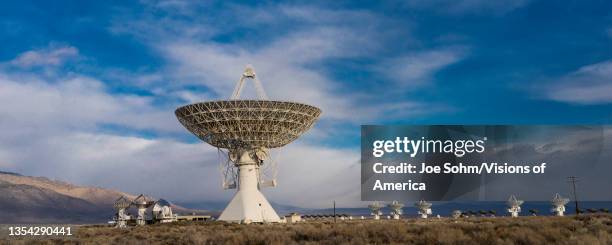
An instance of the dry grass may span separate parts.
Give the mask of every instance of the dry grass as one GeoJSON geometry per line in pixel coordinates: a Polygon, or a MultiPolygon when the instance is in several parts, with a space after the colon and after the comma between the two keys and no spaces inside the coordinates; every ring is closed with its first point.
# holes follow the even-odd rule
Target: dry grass
{"type": "Polygon", "coordinates": [[[354,220],[335,223],[327,221],[314,221],[300,224],[248,225],[229,224],[217,222],[201,223],[185,223],[163,224],[125,229],[118,229],[110,227],[86,227],[78,229],[77,240],[35,241],[42,243],[54,243],[119,244],[384,244],[499,244],[612,244],[612,215],[586,215],[579,217],[523,217],[511,219],[507,217],[485,218],[467,218],[456,221],[447,218],[424,220],[409,219],[398,221],[389,220],[369,221],[354,220]]]}

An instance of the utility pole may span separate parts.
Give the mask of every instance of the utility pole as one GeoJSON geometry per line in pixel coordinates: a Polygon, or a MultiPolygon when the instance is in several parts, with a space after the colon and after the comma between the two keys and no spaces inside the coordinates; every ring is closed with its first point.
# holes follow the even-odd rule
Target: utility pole
{"type": "Polygon", "coordinates": [[[569,176],[568,179],[568,183],[569,181],[572,185],[573,193],[575,202],[576,214],[579,215],[580,213],[576,191],[576,182],[579,181],[577,177],[575,176],[569,176]]]}
{"type": "Polygon", "coordinates": [[[334,199],[333,204],[333,209],[334,223],[336,223],[336,203],[334,199]]]}

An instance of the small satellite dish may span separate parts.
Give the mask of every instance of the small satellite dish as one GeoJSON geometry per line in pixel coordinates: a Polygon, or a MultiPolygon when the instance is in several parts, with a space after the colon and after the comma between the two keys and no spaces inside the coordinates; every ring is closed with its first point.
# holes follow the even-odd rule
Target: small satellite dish
{"type": "Polygon", "coordinates": [[[132,201],[132,205],[137,206],[138,216],[136,221],[137,225],[145,225],[146,223],[146,216],[145,212],[147,208],[155,203],[155,202],[148,198],[142,194],[132,201]]]}
{"type": "Polygon", "coordinates": [[[557,216],[564,216],[564,212],[566,211],[565,206],[569,201],[569,199],[568,198],[564,198],[558,193],[556,193],[556,194],[551,201],[552,207],[551,212],[552,212],[557,216]]]}
{"type": "Polygon", "coordinates": [[[457,219],[461,217],[462,213],[460,210],[454,210],[452,213],[452,218],[457,219]]]}
{"type": "Polygon", "coordinates": [[[511,217],[518,217],[521,211],[521,207],[520,207],[524,202],[523,200],[519,200],[513,195],[511,195],[507,202],[508,210],[508,211],[511,215],[511,217]]]}
{"type": "Polygon", "coordinates": [[[381,210],[384,207],[377,201],[376,201],[369,205],[368,204],[368,208],[372,210],[371,215],[373,215],[373,219],[378,220],[379,220],[381,215],[383,214],[381,210]]]}
{"type": "Polygon", "coordinates": [[[129,215],[127,215],[126,211],[127,207],[128,209],[132,203],[133,202],[126,197],[122,196],[116,200],[113,206],[117,210],[116,221],[116,227],[120,228],[124,228],[127,227],[127,220],[129,220],[129,215]]]}
{"type": "Polygon", "coordinates": [[[404,204],[397,202],[399,201],[394,201],[387,206],[392,210],[391,212],[393,219],[397,219],[396,220],[400,219],[400,215],[404,214],[402,209],[404,206],[404,204]]]}
{"type": "Polygon", "coordinates": [[[430,215],[432,214],[432,210],[431,209],[432,203],[427,202],[423,200],[419,200],[421,201],[415,203],[415,207],[418,209],[418,213],[420,216],[420,217],[425,219],[430,215]]]}

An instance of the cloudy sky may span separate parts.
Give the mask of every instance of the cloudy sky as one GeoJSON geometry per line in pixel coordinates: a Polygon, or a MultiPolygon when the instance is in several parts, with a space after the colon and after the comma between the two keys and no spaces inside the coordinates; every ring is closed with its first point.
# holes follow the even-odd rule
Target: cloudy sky
{"type": "Polygon", "coordinates": [[[249,4],[224,1],[199,4],[179,1],[122,2],[106,6],[98,1],[52,1],[3,3],[0,14],[0,170],[58,179],[77,184],[113,188],[135,193],[146,193],[178,202],[227,201],[233,192],[221,190],[217,150],[200,142],[180,126],[172,111],[178,106],[198,101],[228,98],[245,65],[253,64],[270,98],[305,102],[322,108],[324,114],[315,127],[300,139],[281,151],[279,157],[279,187],[264,191],[272,202],[307,207],[327,207],[334,198],[342,206],[359,206],[359,126],[363,124],[593,124],[610,123],[612,116],[612,6],[604,1],[534,1],[438,0],[434,1],[390,1],[373,6],[339,1],[330,2],[249,4]]]}

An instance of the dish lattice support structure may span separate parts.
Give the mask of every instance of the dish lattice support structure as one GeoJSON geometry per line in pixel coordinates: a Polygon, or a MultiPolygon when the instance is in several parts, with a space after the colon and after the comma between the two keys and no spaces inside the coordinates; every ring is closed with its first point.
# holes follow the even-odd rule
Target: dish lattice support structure
{"type": "Polygon", "coordinates": [[[268,100],[267,95],[257,77],[254,68],[248,64],[229,100],[210,101],[192,104],[180,107],[175,111],[175,115],[184,127],[203,141],[217,148],[227,149],[228,157],[232,164],[227,164],[225,173],[238,173],[229,175],[236,178],[229,181],[223,180],[223,186],[227,189],[237,189],[236,193],[218,219],[222,221],[249,223],[280,222],[280,218],[260,191],[262,187],[276,187],[276,180],[263,180],[262,167],[269,156],[269,149],[285,146],[296,139],[312,127],[321,114],[321,110],[313,106],[294,102],[268,100]],[[258,99],[244,100],[239,98],[248,79],[254,80],[258,99]]]}

